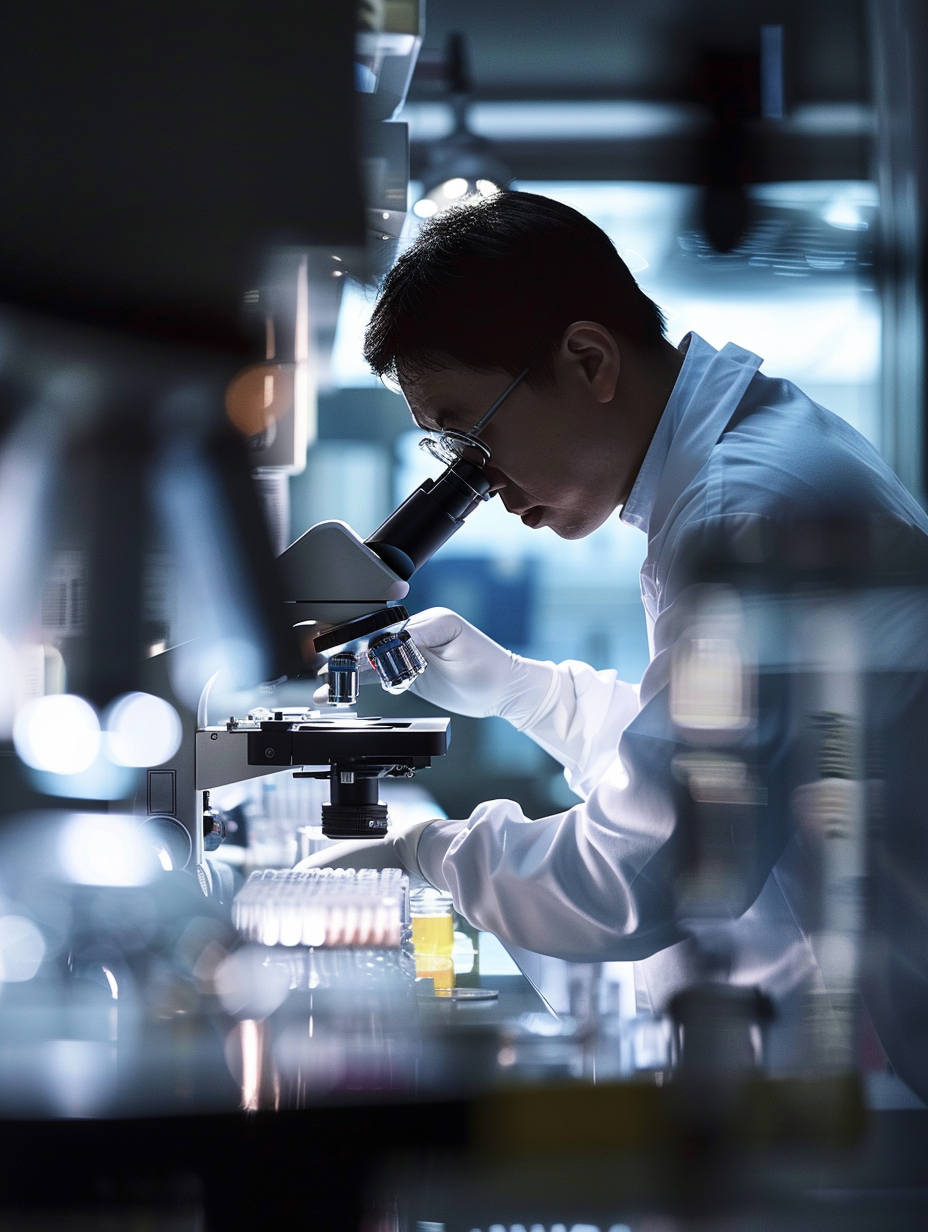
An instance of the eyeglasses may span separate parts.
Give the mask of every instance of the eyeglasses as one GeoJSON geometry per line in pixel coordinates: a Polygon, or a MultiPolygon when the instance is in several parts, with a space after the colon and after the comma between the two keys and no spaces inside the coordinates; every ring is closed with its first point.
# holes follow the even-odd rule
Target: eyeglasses
{"type": "Polygon", "coordinates": [[[445,431],[423,438],[419,445],[434,458],[449,467],[462,459],[482,468],[490,461],[491,453],[489,446],[478,436],[503,404],[529,373],[530,368],[526,367],[515,378],[477,423],[467,432],[445,431]]]}

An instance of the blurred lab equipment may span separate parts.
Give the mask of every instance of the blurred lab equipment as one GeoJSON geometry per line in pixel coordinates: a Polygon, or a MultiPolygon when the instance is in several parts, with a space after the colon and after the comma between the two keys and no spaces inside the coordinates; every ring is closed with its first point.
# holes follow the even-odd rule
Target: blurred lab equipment
{"type": "MultiPolygon", "coordinates": [[[[689,810],[693,839],[677,880],[677,912],[692,941],[691,970],[702,974],[674,998],[671,1011],[681,1027],[681,1062],[719,1070],[722,1056],[750,1058],[778,1068],[778,1039],[794,1036],[792,1072],[850,1074],[859,1069],[865,1006],[895,1071],[922,1095],[927,1089],[922,1051],[912,1027],[928,1013],[928,985],[920,955],[917,877],[900,877],[901,869],[921,867],[924,762],[911,745],[923,738],[928,680],[928,556],[919,537],[889,515],[855,519],[824,515],[760,533],[748,549],[719,541],[707,546],[699,567],[701,581],[682,597],[681,636],[676,646],[671,709],[685,743],[674,768],[686,790],[679,807],[689,810]],[[798,920],[815,956],[815,977],[781,988],[774,976],[750,991],[750,943],[738,955],[728,921],[742,914],[758,874],[779,851],[798,920]]],[[[782,921],[781,949],[789,953],[789,927],[782,921]]],[[[768,943],[775,940],[777,925],[770,920],[768,943]]]]}
{"type": "MultiPolygon", "coordinates": [[[[282,596],[244,437],[223,408],[230,379],[254,351],[241,299],[250,285],[274,304],[276,344],[259,350],[279,364],[265,384],[278,452],[257,461],[293,469],[309,429],[309,372],[321,297],[320,252],[335,248],[363,264],[366,219],[356,152],[353,65],[354,14],[344,11],[313,15],[289,4],[256,48],[254,34],[264,17],[248,2],[219,24],[203,6],[160,5],[142,18],[101,9],[82,15],[52,0],[34,11],[12,15],[5,28],[3,163],[12,179],[0,210],[0,360],[4,397],[0,463],[9,542],[0,565],[0,645],[11,660],[2,682],[2,815],[42,806],[128,808],[144,767],[167,759],[165,732],[184,714],[160,688],[146,689],[150,659],[175,622],[153,608],[177,601],[186,613],[173,632],[212,646],[217,660],[249,685],[299,669],[297,644],[281,612],[282,596]],[[311,167],[324,161],[336,179],[328,186],[311,167]],[[330,123],[317,124],[319,107],[332,109],[330,123]]],[[[189,834],[165,824],[154,845],[176,867],[185,864],[189,834]]],[[[153,815],[165,814],[166,780],[154,781],[153,815]]]]}
{"type": "MultiPolygon", "coordinates": [[[[262,19],[255,5],[238,5],[234,18],[217,25],[206,11],[182,14],[170,5],[143,21],[102,10],[81,17],[63,3],[13,17],[3,36],[19,83],[6,96],[3,162],[12,177],[0,211],[0,283],[4,305],[4,378],[34,451],[48,449],[36,422],[57,407],[58,441],[46,455],[60,481],[49,491],[50,534],[70,535],[87,557],[86,631],[67,656],[71,687],[99,707],[139,685],[143,567],[154,514],[149,478],[166,466],[175,474],[184,458],[189,464],[189,484],[211,489],[198,518],[202,540],[221,540],[221,560],[239,580],[225,619],[255,645],[260,678],[289,656],[272,600],[276,584],[244,451],[222,419],[222,390],[250,347],[240,314],[242,288],[261,276],[266,252],[283,233],[302,246],[363,244],[362,200],[353,148],[352,13],[308,15],[289,5],[286,19],[255,55],[253,28],[262,19]],[[317,156],[336,176],[327,186],[308,169],[317,156]],[[332,109],[333,122],[319,127],[313,119],[322,97],[332,109]],[[295,169],[287,150],[306,151],[309,160],[295,169]]],[[[48,536],[40,537],[23,580],[41,578],[48,536]]]]}
{"type": "Polygon", "coordinates": [[[233,953],[216,972],[217,988],[225,1006],[240,1022],[226,1040],[230,1068],[241,1076],[243,1107],[257,1109],[273,1099],[274,1107],[300,1106],[306,1095],[359,1085],[369,1089],[410,1085],[418,1046],[413,962],[409,956],[410,930],[408,878],[397,869],[326,869],[254,872],[235,898],[233,920],[246,947],[233,953]],[[254,991],[260,984],[279,989],[263,1007],[255,1004],[254,991]]]}
{"type": "Polygon", "coordinates": [[[390,949],[399,947],[409,917],[408,882],[399,869],[369,870],[316,869],[304,871],[255,871],[234,901],[233,921],[242,938],[265,945],[390,949]]]}
{"type": "MultiPolygon", "coordinates": [[[[224,839],[225,820],[208,800],[209,786],[230,781],[224,764],[196,794],[197,727],[208,726],[205,692],[218,675],[237,694],[304,669],[293,625],[316,621],[319,631],[363,614],[370,619],[341,636],[343,654],[368,653],[387,689],[401,690],[423,667],[403,627],[405,612],[385,605],[404,592],[403,546],[424,560],[489,486],[452,468],[383,532],[381,553],[396,552],[394,572],[349,532],[321,575],[310,561],[311,586],[287,593],[292,551],[276,569],[273,558],[287,540],[287,475],[301,469],[314,428],[314,389],[323,360],[325,323],[348,272],[364,276],[387,260],[405,216],[408,165],[405,124],[396,121],[422,40],[420,5],[403,2],[375,12],[311,14],[292,8],[256,54],[253,36],[263,17],[247,4],[219,28],[207,16],[168,10],[145,24],[121,18],[100,31],[100,14],[80,25],[65,5],[15,18],[4,39],[29,81],[10,106],[4,160],[17,182],[0,212],[0,271],[10,344],[2,353],[29,432],[17,444],[46,463],[34,475],[29,541],[4,564],[28,560],[25,578],[3,575],[4,636],[17,645],[41,585],[48,540],[63,538],[79,562],[70,583],[80,617],[63,651],[69,687],[90,716],[60,741],[82,755],[48,764],[9,760],[17,785],[4,809],[55,795],[135,807],[159,857],[173,868],[195,869],[203,889],[229,896],[228,880],[204,858],[224,839]],[[182,740],[176,757],[153,743],[128,767],[115,752],[123,734],[105,726],[111,701],[144,695],[167,704],[182,740]],[[182,613],[172,631],[183,647],[161,654],[167,629],[147,622],[148,556],[166,546],[180,579],[168,579],[182,613]],[[349,601],[310,615],[307,594],[335,601],[343,591],[349,601]],[[447,527],[429,532],[422,521],[423,501],[447,527]],[[327,591],[330,579],[354,568],[356,574],[327,591]],[[42,179],[30,150],[47,155],[42,179]],[[94,82],[74,95],[68,82],[94,82]]],[[[335,751],[349,763],[332,771],[331,832],[382,832],[387,812],[376,794],[377,773],[410,772],[444,747],[443,725],[410,733],[395,724],[373,750],[357,719],[335,751]]],[[[328,764],[328,746],[293,763],[281,734],[254,722],[264,766],[328,764]]],[[[263,722],[287,724],[313,708],[272,696],[263,722]]],[[[51,731],[50,706],[29,713],[29,749],[51,731]]],[[[226,730],[212,745],[248,745],[247,733],[226,730]]],[[[300,541],[297,575],[309,545],[300,541]]]]}
{"type": "Polygon", "coordinates": [[[228,1078],[197,980],[198,962],[212,951],[224,953],[235,935],[218,902],[205,900],[193,879],[167,872],[133,816],[110,812],[72,811],[57,808],[8,816],[0,832],[0,950],[0,983],[4,1004],[0,1066],[0,1111],[4,1117],[86,1117],[119,1115],[131,1109],[173,1108],[189,1094],[211,1106],[229,1104],[228,1078]]]}

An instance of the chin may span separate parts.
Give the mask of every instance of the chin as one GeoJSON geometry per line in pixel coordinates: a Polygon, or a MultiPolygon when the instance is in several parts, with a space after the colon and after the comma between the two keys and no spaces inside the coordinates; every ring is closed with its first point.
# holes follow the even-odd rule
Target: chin
{"type": "Polygon", "coordinates": [[[601,516],[586,511],[585,515],[579,515],[564,514],[558,519],[549,521],[545,524],[559,537],[566,540],[577,540],[588,536],[604,524],[608,517],[608,513],[601,516]]]}
{"type": "Polygon", "coordinates": [[[588,536],[602,524],[601,522],[592,523],[588,522],[579,523],[575,522],[569,523],[559,524],[549,523],[550,529],[559,537],[566,540],[577,540],[588,536]]]}

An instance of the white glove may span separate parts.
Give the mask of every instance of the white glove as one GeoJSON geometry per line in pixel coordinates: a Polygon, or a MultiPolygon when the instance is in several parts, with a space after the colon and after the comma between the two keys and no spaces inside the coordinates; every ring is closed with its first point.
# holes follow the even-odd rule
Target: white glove
{"type": "Polygon", "coordinates": [[[429,820],[391,826],[386,836],[380,839],[363,839],[341,842],[320,851],[299,862],[295,867],[297,871],[323,867],[361,869],[399,868],[408,873],[411,878],[426,880],[420,870],[417,858],[419,838],[426,827],[433,823],[429,820]]]}
{"type": "Polygon", "coordinates": [[[412,686],[411,692],[441,708],[472,717],[501,716],[521,730],[528,727],[553,704],[558,688],[556,665],[519,656],[499,645],[457,614],[445,608],[432,608],[411,617],[406,628],[427,661],[427,669],[412,686]]]}

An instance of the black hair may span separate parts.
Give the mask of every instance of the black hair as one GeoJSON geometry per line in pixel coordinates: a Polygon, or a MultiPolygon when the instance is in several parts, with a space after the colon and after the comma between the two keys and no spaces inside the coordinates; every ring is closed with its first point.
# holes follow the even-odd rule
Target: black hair
{"type": "Polygon", "coordinates": [[[594,320],[621,338],[640,346],[654,346],[665,336],[662,311],[642,292],[608,236],[590,220],[567,205],[538,195],[508,190],[473,204],[464,204],[433,217],[387,275],[365,336],[364,356],[377,374],[404,381],[449,359],[480,372],[501,369],[514,375],[530,365],[530,380],[544,380],[566,328],[576,320],[594,320]]]}

